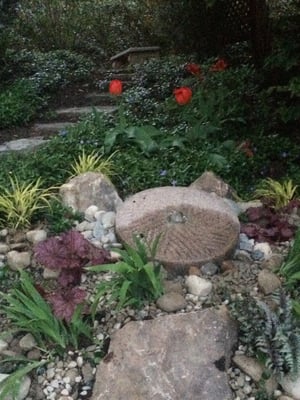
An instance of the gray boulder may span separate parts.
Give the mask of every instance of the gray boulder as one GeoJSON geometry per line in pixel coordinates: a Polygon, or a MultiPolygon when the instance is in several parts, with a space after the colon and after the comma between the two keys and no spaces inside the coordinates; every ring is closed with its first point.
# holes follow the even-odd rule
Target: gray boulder
{"type": "Polygon", "coordinates": [[[127,324],[113,335],[107,356],[98,365],[92,400],[121,400],[125,399],[146,400],[221,400],[229,400],[234,399],[228,382],[226,371],[230,364],[232,350],[237,340],[236,326],[229,318],[226,311],[220,310],[207,309],[202,311],[185,314],[176,314],[164,316],[152,320],[133,322],[127,324]]]}
{"type": "Polygon", "coordinates": [[[123,203],[111,181],[103,174],[95,172],[87,172],[71,179],[60,187],[60,195],[64,204],[71,207],[76,211],[84,212],[89,206],[94,205],[98,207],[98,209],[105,211],[114,211],[123,203]]]}

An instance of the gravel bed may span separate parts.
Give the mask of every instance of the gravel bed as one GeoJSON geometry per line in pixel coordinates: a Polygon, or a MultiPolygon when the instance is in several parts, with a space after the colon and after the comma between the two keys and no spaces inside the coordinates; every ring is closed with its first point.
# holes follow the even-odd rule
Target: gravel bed
{"type": "MultiPolygon", "coordinates": [[[[168,313],[158,308],[155,303],[147,304],[141,310],[137,310],[127,307],[119,312],[115,311],[114,304],[109,303],[107,298],[103,298],[100,302],[93,332],[93,343],[82,343],[78,352],[67,348],[64,356],[57,356],[49,362],[30,374],[30,388],[25,400],[83,400],[91,398],[95,376],[97,364],[107,351],[111,334],[129,322],[155,318],[168,313]]],[[[215,307],[228,302],[228,296],[241,293],[246,291],[258,295],[257,276],[260,271],[263,260],[255,261],[248,256],[243,258],[239,252],[233,260],[227,260],[213,272],[209,270],[201,272],[204,277],[213,283],[213,290],[207,298],[201,299],[188,293],[184,285],[184,276],[170,277],[166,272],[166,278],[182,285],[182,289],[187,305],[184,310],[176,311],[187,313],[207,307],[215,307]]],[[[231,366],[228,371],[230,385],[234,393],[234,400],[254,400],[256,394],[259,389],[251,379],[238,368],[231,366]]],[[[22,348],[21,341],[24,335],[15,335],[4,339],[8,346],[2,354],[7,355],[22,354],[33,360],[46,359],[50,355],[33,346],[30,350],[22,348]]],[[[112,275],[108,273],[98,275],[95,282],[95,274],[85,273],[82,279],[82,286],[93,296],[96,284],[103,279],[111,279],[112,275]]],[[[17,275],[12,270],[5,279],[0,280],[0,291],[6,292],[9,287],[13,287],[17,275]]],[[[37,282],[42,279],[42,269],[29,267],[37,282]]],[[[277,247],[273,251],[280,253],[287,253],[288,243],[277,247]]],[[[9,328],[9,322],[2,317],[2,333],[9,328]]],[[[245,349],[240,343],[236,353],[241,354],[245,349]]],[[[1,366],[0,373],[10,373],[8,365],[6,370],[1,366]]]]}

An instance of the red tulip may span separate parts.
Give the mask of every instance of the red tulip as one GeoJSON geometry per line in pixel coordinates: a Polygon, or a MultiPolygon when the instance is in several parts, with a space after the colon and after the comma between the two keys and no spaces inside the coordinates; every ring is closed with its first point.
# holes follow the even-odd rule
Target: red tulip
{"type": "Polygon", "coordinates": [[[194,75],[198,75],[197,76],[201,75],[201,69],[199,65],[194,63],[190,63],[186,65],[185,70],[194,75]]]}
{"type": "Polygon", "coordinates": [[[173,93],[175,97],[176,102],[180,105],[184,105],[189,103],[192,97],[192,90],[188,87],[182,87],[174,89],[173,93]]]}
{"type": "Polygon", "coordinates": [[[214,72],[218,72],[223,71],[228,67],[228,65],[224,59],[220,59],[216,61],[216,63],[211,66],[210,71],[214,72]]]}
{"type": "Polygon", "coordinates": [[[121,80],[115,79],[116,80],[112,80],[109,85],[109,93],[112,95],[118,96],[121,95],[123,89],[123,85],[121,80]]]}

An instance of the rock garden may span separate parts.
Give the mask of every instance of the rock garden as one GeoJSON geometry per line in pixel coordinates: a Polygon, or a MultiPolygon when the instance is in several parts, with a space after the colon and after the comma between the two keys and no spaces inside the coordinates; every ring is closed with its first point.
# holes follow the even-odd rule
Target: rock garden
{"type": "Polygon", "coordinates": [[[0,54],[4,61],[0,71],[0,400],[276,400],[300,400],[300,313],[299,290],[300,268],[299,113],[296,102],[299,97],[297,23],[299,5],[265,2],[256,10],[251,2],[223,2],[198,1],[176,7],[151,1],[129,2],[81,2],[75,7],[61,0],[41,6],[40,0],[23,1],[15,7],[7,2],[0,2],[0,9],[6,17],[0,23],[0,54]],[[213,28],[222,14],[223,23],[213,28]],[[229,26],[238,30],[239,40],[229,26]],[[206,23],[198,26],[204,14],[206,23]]]}

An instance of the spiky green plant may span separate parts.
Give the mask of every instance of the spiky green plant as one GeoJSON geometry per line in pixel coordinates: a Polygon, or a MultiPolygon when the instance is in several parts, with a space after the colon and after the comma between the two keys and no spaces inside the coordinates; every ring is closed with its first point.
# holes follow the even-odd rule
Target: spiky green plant
{"type": "Polygon", "coordinates": [[[267,178],[262,181],[259,186],[256,190],[254,194],[255,198],[260,198],[267,202],[276,209],[278,209],[287,206],[294,197],[296,193],[298,186],[293,183],[291,179],[284,180],[282,183],[271,178],[267,178]]]}
{"type": "Polygon", "coordinates": [[[112,153],[108,158],[104,159],[102,155],[100,155],[95,151],[91,152],[90,154],[86,154],[84,149],[81,154],[75,162],[71,166],[72,172],[72,176],[82,174],[88,172],[98,172],[102,173],[108,177],[115,175],[115,173],[113,164],[112,159],[116,152],[112,153]]]}
{"type": "Polygon", "coordinates": [[[290,288],[294,287],[300,280],[300,227],[296,232],[293,243],[291,247],[285,260],[281,266],[279,270],[279,274],[285,278],[286,285],[290,288]]]}
{"type": "Polygon", "coordinates": [[[160,236],[159,234],[152,244],[148,245],[136,236],[134,238],[135,248],[125,244],[124,250],[116,249],[114,250],[121,255],[121,260],[113,264],[104,264],[85,268],[96,273],[112,271],[115,275],[111,280],[102,282],[97,288],[97,294],[92,308],[94,314],[98,303],[100,299],[104,294],[109,293],[111,301],[115,300],[118,301],[117,309],[130,305],[134,307],[140,307],[146,301],[152,301],[157,299],[163,292],[161,269],[161,265],[154,260],[160,236]]]}
{"type": "Polygon", "coordinates": [[[79,339],[81,335],[91,339],[91,332],[89,327],[82,319],[80,304],[77,308],[69,324],[55,317],[50,306],[35,287],[30,277],[23,269],[19,271],[20,276],[17,286],[13,288],[7,293],[0,292],[0,297],[5,301],[2,309],[8,319],[11,321],[12,331],[31,333],[41,348],[54,348],[59,352],[63,352],[70,345],[78,349],[79,339]]]}
{"type": "Polygon", "coordinates": [[[17,177],[10,177],[11,188],[0,187],[0,221],[8,226],[16,229],[29,226],[33,215],[38,211],[46,208],[50,208],[50,204],[49,200],[55,196],[54,191],[54,187],[46,189],[42,188],[42,182],[40,178],[33,182],[28,183],[19,181],[17,177]]]}

